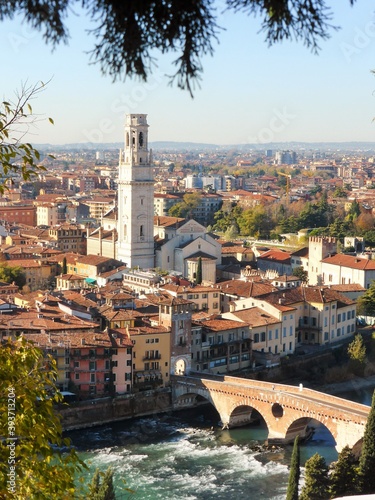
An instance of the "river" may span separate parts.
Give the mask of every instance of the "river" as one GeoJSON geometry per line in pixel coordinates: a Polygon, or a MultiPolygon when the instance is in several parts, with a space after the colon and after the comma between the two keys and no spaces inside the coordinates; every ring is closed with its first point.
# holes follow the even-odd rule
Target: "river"
{"type": "MultiPolygon", "coordinates": [[[[122,422],[90,429],[71,432],[68,435],[84,460],[89,464],[86,480],[90,480],[95,469],[105,470],[110,465],[113,469],[118,498],[180,500],[212,500],[251,499],[285,500],[292,446],[278,447],[263,447],[267,437],[267,430],[263,421],[258,425],[221,431],[217,424],[217,413],[210,407],[203,411],[187,411],[122,422]],[[126,486],[135,490],[135,494],[130,496],[123,490],[122,479],[126,479],[126,486]]],[[[317,422],[312,422],[315,432],[312,439],[301,446],[301,464],[318,451],[329,463],[337,459],[333,437],[326,428],[317,422]]],[[[368,387],[357,391],[339,395],[348,399],[370,405],[373,388],[368,387]]]]}

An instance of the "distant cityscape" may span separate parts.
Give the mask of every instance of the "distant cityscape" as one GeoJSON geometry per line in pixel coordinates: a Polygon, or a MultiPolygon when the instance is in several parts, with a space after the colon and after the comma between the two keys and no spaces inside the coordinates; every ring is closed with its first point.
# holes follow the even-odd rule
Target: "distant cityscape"
{"type": "Polygon", "coordinates": [[[372,258],[375,200],[375,143],[339,143],[220,146],[188,143],[150,143],[147,115],[133,114],[126,117],[123,145],[40,145],[42,171],[30,182],[13,175],[0,202],[1,279],[0,286],[0,328],[3,341],[23,334],[57,359],[59,387],[81,399],[129,394],[168,387],[171,375],[196,373],[207,374],[237,373],[280,365],[282,358],[349,341],[357,332],[357,301],[375,280],[375,262],[372,258]]]}

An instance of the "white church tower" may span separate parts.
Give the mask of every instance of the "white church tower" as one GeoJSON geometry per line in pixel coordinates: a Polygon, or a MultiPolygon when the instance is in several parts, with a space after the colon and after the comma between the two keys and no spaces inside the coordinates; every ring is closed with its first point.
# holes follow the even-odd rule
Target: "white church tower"
{"type": "Polygon", "coordinates": [[[153,228],[154,206],[154,184],[151,152],[148,151],[148,127],[146,114],[132,114],[126,115],[125,134],[125,150],[120,150],[119,163],[118,190],[118,259],[124,262],[128,267],[145,269],[154,267],[154,243],[153,228]]]}

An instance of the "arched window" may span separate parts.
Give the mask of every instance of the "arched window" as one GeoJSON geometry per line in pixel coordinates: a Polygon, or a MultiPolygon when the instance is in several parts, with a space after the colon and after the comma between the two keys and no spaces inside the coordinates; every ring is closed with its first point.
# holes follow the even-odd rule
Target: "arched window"
{"type": "Polygon", "coordinates": [[[140,132],[139,135],[139,146],[142,147],[144,143],[144,139],[143,132],[140,132]]]}
{"type": "Polygon", "coordinates": [[[132,134],[132,143],[134,147],[135,144],[135,131],[133,131],[132,134]]]}
{"type": "Polygon", "coordinates": [[[140,236],[143,237],[144,235],[144,226],[142,225],[140,225],[140,236]]]}
{"type": "Polygon", "coordinates": [[[129,138],[129,134],[127,131],[126,136],[126,146],[129,147],[129,141],[130,143],[129,138]]]}
{"type": "Polygon", "coordinates": [[[128,237],[127,236],[127,226],[128,225],[124,224],[124,238],[128,237]]]}

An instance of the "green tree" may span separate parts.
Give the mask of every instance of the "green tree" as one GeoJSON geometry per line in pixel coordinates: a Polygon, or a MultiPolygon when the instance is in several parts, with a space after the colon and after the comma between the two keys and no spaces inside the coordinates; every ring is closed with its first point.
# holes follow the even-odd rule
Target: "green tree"
{"type": "Polygon", "coordinates": [[[360,206],[356,199],[352,202],[348,213],[348,217],[350,220],[354,220],[361,214],[360,207],[360,206]]]}
{"type": "Polygon", "coordinates": [[[224,237],[225,240],[228,241],[233,241],[237,239],[239,235],[239,233],[236,224],[232,224],[234,225],[229,226],[225,232],[224,237]]]}
{"type": "Polygon", "coordinates": [[[202,283],[202,258],[200,257],[198,258],[197,267],[196,276],[196,280],[195,280],[198,285],[202,283]]]}
{"type": "Polygon", "coordinates": [[[302,488],[299,500],[327,500],[329,497],[329,489],[328,468],[324,458],[317,453],[305,462],[305,483],[302,488]]]}
{"type": "Polygon", "coordinates": [[[21,288],[26,284],[26,276],[24,271],[21,266],[10,266],[5,263],[0,263],[0,281],[3,281],[7,283],[14,283],[21,288]]]}
{"type": "Polygon", "coordinates": [[[299,278],[303,283],[307,283],[308,281],[308,272],[304,270],[302,266],[298,266],[300,267],[296,267],[293,271],[293,275],[299,278]]]}
{"type": "Polygon", "coordinates": [[[95,472],[91,482],[89,486],[88,499],[91,500],[116,500],[116,496],[113,481],[113,470],[109,467],[104,473],[100,473],[97,468],[95,472]]]}
{"type": "MultiPolygon", "coordinates": [[[[206,0],[199,0],[192,2],[148,2],[112,0],[104,0],[100,2],[82,2],[81,7],[95,25],[91,31],[95,39],[94,48],[90,51],[91,61],[100,65],[102,72],[109,75],[114,79],[122,79],[125,75],[138,76],[145,80],[155,64],[155,52],[178,54],[172,63],[177,69],[170,81],[176,80],[178,86],[191,92],[195,82],[200,79],[203,69],[200,58],[208,54],[212,55],[221,29],[217,22],[217,8],[222,8],[221,4],[206,0]]],[[[315,1],[296,0],[292,2],[273,0],[262,2],[255,0],[226,0],[226,9],[239,13],[251,14],[260,20],[260,30],[265,33],[265,37],[269,45],[288,39],[294,39],[301,42],[315,52],[319,50],[319,41],[329,38],[332,28],[332,11],[323,0],[315,1]]],[[[31,2],[26,0],[11,3],[7,2],[0,2],[0,20],[11,18],[16,15],[26,20],[32,27],[42,32],[44,40],[53,47],[62,42],[68,42],[68,33],[64,21],[69,11],[75,9],[76,4],[73,0],[61,2],[31,2]]]]}
{"type": "Polygon", "coordinates": [[[366,346],[364,345],[362,336],[358,333],[351,342],[348,347],[348,352],[350,360],[349,363],[349,369],[356,375],[362,377],[364,373],[365,368],[366,356],[366,346]]]}
{"type": "Polygon", "coordinates": [[[361,494],[368,494],[375,493],[375,415],[375,390],[373,394],[371,409],[367,421],[364,434],[362,448],[359,465],[359,484],[360,488],[359,490],[361,494]]]}
{"type": "Polygon", "coordinates": [[[331,498],[334,498],[344,496],[356,494],[356,483],[357,473],[356,469],[357,465],[357,460],[349,446],[345,446],[338,456],[338,460],[331,465],[330,480],[330,490],[331,498]]]}
{"type": "Polygon", "coordinates": [[[116,500],[116,497],[114,489],[113,480],[113,470],[110,468],[108,468],[105,473],[103,477],[102,483],[101,483],[98,494],[99,494],[99,499],[97,500],[116,500]]]}
{"type": "Polygon", "coordinates": [[[348,194],[346,190],[343,188],[339,186],[337,187],[336,187],[332,194],[333,197],[338,198],[346,198],[348,194]]]}
{"type": "Polygon", "coordinates": [[[364,364],[366,357],[366,348],[364,344],[362,335],[361,334],[357,334],[349,345],[348,348],[348,352],[350,359],[357,361],[361,364],[364,364]]]}
{"type": "Polygon", "coordinates": [[[300,474],[300,457],[299,440],[299,436],[295,437],[291,461],[288,485],[286,500],[298,500],[298,490],[300,474]]]}
{"type": "MultiPolygon", "coordinates": [[[[37,164],[40,158],[40,154],[31,144],[22,142],[23,135],[36,123],[37,119],[33,112],[30,102],[45,88],[45,84],[41,82],[37,84],[29,87],[25,86],[17,93],[15,99],[0,102],[0,195],[13,181],[12,179],[15,174],[20,174],[25,182],[41,171],[46,170],[43,166],[37,164]]],[[[2,18],[1,13],[4,7],[0,4],[0,19],[2,18]]],[[[53,123],[53,119],[49,118],[49,122],[53,123]]]]}
{"type": "Polygon", "coordinates": [[[360,296],[357,301],[357,314],[371,316],[375,316],[375,281],[372,281],[370,286],[363,295],[360,296]]]}
{"type": "Polygon", "coordinates": [[[363,236],[365,241],[366,246],[373,248],[375,247],[375,230],[373,229],[370,230],[365,232],[363,236]]]}
{"type": "Polygon", "coordinates": [[[96,500],[99,492],[100,486],[100,472],[98,468],[97,468],[89,485],[88,498],[91,500],[96,500]]]}
{"type": "Polygon", "coordinates": [[[198,193],[188,193],[183,196],[183,201],[176,204],[170,208],[168,214],[174,217],[193,218],[193,213],[199,205],[201,201],[201,195],[198,193]]]}
{"type": "Polygon", "coordinates": [[[41,350],[24,339],[20,339],[3,344],[0,349],[0,437],[0,498],[35,499],[72,499],[80,497],[79,489],[75,484],[75,475],[81,473],[85,465],[78,457],[73,449],[66,453],[59,451],[62,446],[69,446],[69,441],[62,438],[62,429],[60,418],[55,410],[55,404],[62,401],[62,397],[55,385],[57,376],[56,364],[52,357],[45,358],[41,350]],[[7,482],[8,473],[15,474],[16,494],[11,496],[12,491],[6,488],[13,485],[7,482]]]}
{"type": "Polygon", "coordinates": [[[62,266],[62,273],[63,275],[67,274],[67,260],[65,256],[64,255],[62,266]]]}

